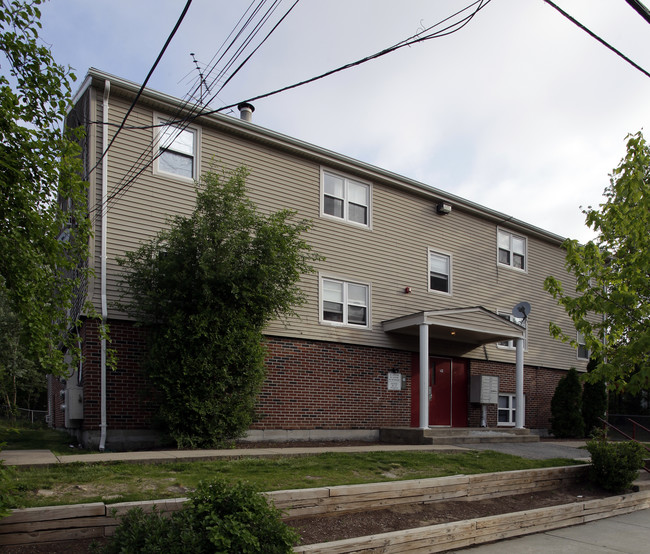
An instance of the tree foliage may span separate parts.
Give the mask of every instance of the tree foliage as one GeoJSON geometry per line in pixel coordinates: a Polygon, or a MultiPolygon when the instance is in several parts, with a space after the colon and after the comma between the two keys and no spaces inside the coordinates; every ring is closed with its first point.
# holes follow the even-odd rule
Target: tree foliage
{"type": "MultiPolygon", "coordinates": [[[[584,337],[591,354],[599,360],[598,366],[586,377],[591,382],[606,381],[615,391],[624,389],[635,392],[650,386],[650,149],[641,132],[628,136],[626,154],[611,176],[610,183],[604,193],[606,200],[596,210],[590,207],[584,211],[587,225],[597,231],[597,238],[583,245],[574,240],[568,240],[562,245],[566,250],[566,266],[576,279],[576,296],[555,278],[547,277],[545,287],[564,308],[578,330],[584,337]]],[[[576,338],[573,333],[552,323],[550,329],[552,335],[576,346],[576,338]]]]}
{"type": "Polygon", "coordinates": [[[298,284],[301,274],[313,271],[309,263],[318,258],[300,236],[310,227],[307,221],[293,221],[294,214],[286,209],[269,215],[261,214],[246,196],[246,169],[240,168],[229,175],[205,174],[197,188],[196,208],[191,216],[174,218],[169,229],[161,232],[151,241],[118,261],[125,269],[121,307],[147,328],[148,346],[144,367],[163,395],[162,415],[172,435],[181,446],[206,447],[239,436],[248,428],[254,416],[255,399],[264,378],[264,352],[262,330],[270,320],[293,314],[293,307],[305,301],[298,284]]]}
{"type": "Polygon", "coordinates": [[[90,223],[87,216],[86,184],[82,181],[77,132],[62,127],[70,103],[71,85],[75,77],[68,69],[55,63],[49,49],[41,44],[38,36],[41,0],[1,0],[0,8],[0,135],[0,286],[6,299],[8,313],[14,314],[20,324],[19,347],[45,373],[63,374],[65,368],[61,346],[74,345],[68,332],[74,323],[68,313],[74,292],[84,278],[85,269],[79,263],[87,258],[90,223]]]}
{"type": "Polygon", "coordinates": [[[571,368],[563,378],[559,381],[551,401],[551,431],[554,436],[558,438],[584,438],[584,424],[582,416],[582,388],[578,374],[575,368],[571,368]]]}

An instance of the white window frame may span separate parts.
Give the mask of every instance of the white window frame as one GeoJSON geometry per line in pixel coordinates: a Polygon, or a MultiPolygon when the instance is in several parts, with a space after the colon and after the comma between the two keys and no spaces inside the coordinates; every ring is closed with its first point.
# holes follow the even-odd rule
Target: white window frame
{"type": "Polygon", "coordinates": [[[439,294],[452,295],[452,278],[453,264],[452,255],[430,247],[428,250],[428,291],[439,294]],[[431,287],[431,276],[432,272],[431,261],[432,255],[446,258],[448,262],[447,283],[447,291],[442,291],[431,287]]]}
{"type": "Polygon", "coordinates": [[[324,325],[329,325],[338,327],[342,327],[358,329],[371,329],[371,287],[370,283],[334,276],[321,274],[319,277],[319,322],[324,325]],[[324,296],[324,288],[325,282],[336,283],[342,285],[342,322],[334,321],[324,318],[325,301],[324,296]],[[366,288],[366,302],[365,306],[366,312],[366,321],[365,325],[358,324],[349,322],[349,306],[364,306],[350,301],[348,292],[350,285],[366,288]]]}
{"type": "Polygon", "coordinates": [[[588,361],[590,358],[590,354],[589,350],[586,345],[586,342],[584,336],[580,331],[576,331],[576,341],[577,345],[576,352],[576,359],[581,360],[588,361]],[[581,347],[586,353],[586,357],[581,356],[581,347]]]}
{"type": "MultiPolygon", "coordinates": [[[[200,145],[201,140],[200,132],[200,128],[195,126],[177,126],[173,124],[167,124],[170,118],[160,114],[154,114],[153,158],[154,156],[153,169],[154,174],[190,182],[197,180],[200,173],[199,161],[200,145]],[[160,160],[161,141],[165,129],[170,127],[176,128],[180,131],[193,134],[193,151],[191,155],[192,161],[192,175],[191,177],[163,169],[160,160]]],[[[178,149],[177,153],[183,156],[190,157],[190,155],[178,149]]],[[[173,142],[168,150],[174,153],[173,142]]]]}
{"type": "MultiPolygon", "coordinates": [[[[522,325],[523,323],[524,331],[524,335],[523,339],[524,343],[524,351],[528,350],[527,334],[529,317],[525,318],[517,318],[510,312],[506,310],[497,310],[497,314],[507,320],[522,325]]],[[[496,343],[497,348],[507,350],[515,350],[516,348],[515,339],[510,339],[506,341],[500,341],[496,343]]]]}
{"type": "MultiPolygon", "coordinates": [[[[501,408],[497,403],[497,426],[506,427],[514,427],[516,424],[516,409],[518,408],[513,408],[513,405],[516,401],[516,393],[499,393],[499,398],[503,397],[507,397],[509,399],[507,408],[501,408]],[[508,422],[501,422],[499,419],[499,412],[503,412],[507,410],[508,416],[508,422]]],[[[526,400],[524,394],[524,406],[523,407],[525,411],[526,400]]]]}
{"type": "Polygon", "coordinates": [[[527,246],[528,248],[528,238],[522,235],[503,228],[497,227],[497,247],[496,251],[497,257],[497,262],[498,266],[511,268],[511,269],[525,273],[528,271],[529,260],[527,246]],[[523,240],[524,244],[523,263],[523,268],[516,267],[514,264],[514,259],[515,253],[513,243],[513,239],[523,240]],[[509,244],[507,251],[509,255],[509,262],[507,263],[501,261],[500,256],[500,250],[507,250],[501,247],[500,240],[501,235],[507,235],[509,244]]]}
{"type": "Polygon", "coordinates": [[[321,168],[320,212],[321,217],[331,219],[365,229],[372,229],[372,184],[329,169],[321,168]],[[343,191],[340,199],[343,203],[343,217],[325,212],[325,198],[326,194],[325,187],[326,174],[327,175],[343,180],[343,191]],[[349,190],[351,184],[361,186],[366,188],[367,192],[366,198],[367,202],[366,209],[366,223],[361,223],[350,219],[350,194],[349,190]]]}

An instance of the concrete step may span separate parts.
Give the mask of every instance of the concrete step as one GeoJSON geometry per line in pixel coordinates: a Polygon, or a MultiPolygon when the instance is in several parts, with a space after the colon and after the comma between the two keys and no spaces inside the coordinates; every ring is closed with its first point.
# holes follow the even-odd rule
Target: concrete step
{"type": "Polygon", "coordinates": [[[411,428],[385,428],[380,430],[380,440],[387,443],[398,444],[442,444],[447,445],[481,443],[502,443],[539,442],[539,435],[531,434],[529,429],[489,428],[431,428],[427,429],[411,428]]]}

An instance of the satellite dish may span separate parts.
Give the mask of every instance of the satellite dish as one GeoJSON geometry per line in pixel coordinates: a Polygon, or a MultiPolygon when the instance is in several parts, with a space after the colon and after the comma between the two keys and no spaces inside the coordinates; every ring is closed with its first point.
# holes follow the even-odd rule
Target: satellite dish
{"type": "Polygon", "coordinates": [[[527,302],[519,302],[512,310],[512,315],[517,318],[521,318],[525,320],[530,313],[531,309],[531,305],[527,302]]]}

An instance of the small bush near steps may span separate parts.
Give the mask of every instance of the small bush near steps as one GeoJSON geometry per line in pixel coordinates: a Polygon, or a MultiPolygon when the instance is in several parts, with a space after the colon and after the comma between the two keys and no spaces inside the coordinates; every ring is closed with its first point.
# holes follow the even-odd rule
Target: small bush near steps
{"type": "Polygon", "coordinates": [[[106,554],[113,554],[129,552],[148,554],[224,553],[233,554],[257,554],[261,552],[272,554],[290,553],[299,538],[298,534],[280,520],[282,512],[267,502],[266,498],[251,486],[243,483],[232,484],[219,480],[201,483],[183,509],[170,515],[165,515],[157,511],[145,513],[140,507],[127,512],[108,543],[97,551],[106,554]]]}
{"type": "Polygon", "coordinates": [[[601,432],[587,443],[587,449],[590,453],[592,462],[590,476],[592,482],[613,493],[620,493],[629,489],[638,475],[639,469],[643,468],[645,450],[641,445],[633,441],[611,442],[607,440],[605,434],[601,432]]]}

